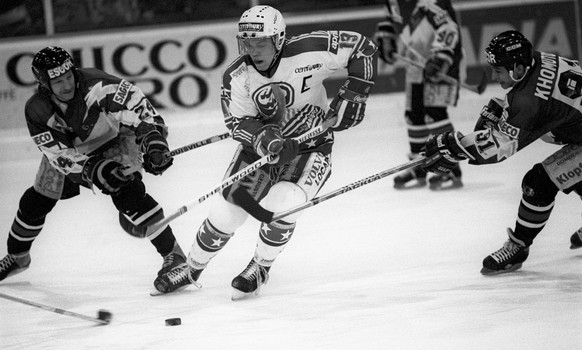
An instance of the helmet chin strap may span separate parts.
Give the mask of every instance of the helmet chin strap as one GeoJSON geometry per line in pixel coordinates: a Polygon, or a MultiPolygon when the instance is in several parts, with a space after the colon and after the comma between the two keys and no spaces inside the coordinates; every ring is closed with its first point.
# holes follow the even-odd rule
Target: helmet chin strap
{"type": "Polygon", "coordinates": [[[529,67],[529,66],[525,68],[525,71],[521,78],[517,79],[514,77],[514,73],[517,63],[514,63],[513,68],[513,69],[508,71],[510,77],[515,83],[522,81],[527,74],[531,67],[529,67]]]}

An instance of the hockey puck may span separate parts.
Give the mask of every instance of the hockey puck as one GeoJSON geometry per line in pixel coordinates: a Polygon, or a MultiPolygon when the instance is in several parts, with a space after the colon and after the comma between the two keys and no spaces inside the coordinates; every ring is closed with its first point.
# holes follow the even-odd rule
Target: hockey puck
{"type": "Polygon", "coordinates": [[[181,318],[170,318],[165,320],[165,325],[168,326],[172,326],[181,325],[181,318]]]}
{"type": "Polygon", "coordinates": [[[112,318],[112,313],[103,309],[98,311],[98,319],[102,321],[103,321],[104,324],[109,324],[112,318]]]}

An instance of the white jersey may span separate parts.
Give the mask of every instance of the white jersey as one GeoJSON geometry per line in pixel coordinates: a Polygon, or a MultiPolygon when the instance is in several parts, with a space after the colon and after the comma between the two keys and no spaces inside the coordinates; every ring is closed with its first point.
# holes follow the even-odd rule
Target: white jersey
{"type": "MultiPolygon", "coordinates": [[[[328,98],[323,81],[339,70],[347,68],[348,75],[370,81],[374,75],[373,57],[376,47],[370,40],[358,33],[347,31],[319,31],[293,37],[286,41],[278,60],[268,72],[257,71],[248,55],[240,56],[229,66],[223,76],[222,94],[221,98],[225,122],[232,134],[233,138],[248,147],[252,147],[252,138],[256,131],[266,124],[272,124],[273,120],[266,120],[259,112],[264,105],[271,102],[263,98],[270,85],[275,84],[283,91],[287,110],[283,118],[276,121],[281,128],[284,137],[291,137],[299,135],[322,122],[328,106],[328,98]]],[[[313,140],[309,145],[303,145],[300,152],[315,150],[330,153],[334,134],[330,131],[313,140]]]]}

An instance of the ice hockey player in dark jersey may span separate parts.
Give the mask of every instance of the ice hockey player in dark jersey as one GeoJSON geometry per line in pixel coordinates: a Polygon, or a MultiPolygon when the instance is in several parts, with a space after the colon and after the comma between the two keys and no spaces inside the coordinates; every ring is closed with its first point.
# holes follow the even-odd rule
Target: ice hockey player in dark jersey
{"type": "MultiPolygon", "coordinates": [[[[33,186],[26,190],[20,199],[19,206],[8,235],[7,247],[8,255],[0,261],[0,280],[27,269],[31,262],[31,246],[40,233],[47,217],[59,200],[72,198],[80,193],[80,185],[91,189],[93,184],[105,194],[110,196],[119,213],[119,219],[122,227],[129,233],[132,225],[143,225],[159,220],[163,217],[163,211],[159,204],[147,193],[142,179],[141,168],[150,174],[160,175],[173,164],[165,137],[167,133],[163,120],[139,88],[129,82],[92,68],[77,68],[70,54],[60,47],[49,46],[39,51],[32,61],[32,71],[39,84],[37,92],[27,101],[25,108],[25,118],[30,135],[42,154],[42,160],[33,186]]],[[[164,259],[162,268],[157,275],[162,276],[173,267],[185,261],[185,256],[176,241],[171,228],[166,226],[151,234],[148,238],[164,259]]]]}
{"type": "MultiPolygon", "coordinates": [[[[486,49],[486,58],[492,69],[492,77],[505,89],[510,89],[503,100],[494,98],[482,110],[474,132],[465,135],[460,132],[449,132],[432,136],[426,144],[427,170],[439,173],[446,173],[456,166],[459,161],[468,159],[470,164],[480,165],[501,162],[523,149],[537,139],[563,146],[556,152],[535,165],[524,176],[522,182],[522,196],[514,229],[508,229],[509,240],[501,248],[484,259],[481,273],[487,275],[510,272],[519,269],[528,256],[529,248],[550,217],[558,192],[582,194],[582,71],[579,62],[550,53],[533,51],[531,43],[522,33],[513,30],[501,33],[493,38],[486,49]]],[[[581,230],[571,236],[571,248],[582,247],[581,230]]]]}
{"type": "MultiPolygon", "coordinates": [[[[358,125],[364,118],[366,101],[376,78],[377,49],[372,41],[358,33],[349,31],[319,31],[286,38],[284,19],[279,11],[269,6],[255,6],[243,13],[238,24],[238,41],[241,54],[224,72],[221,101],[226,125],[239,145],[225,175],[230,176],[266,154],[278,154],[278,160],[258,170],[224,191],[197,232],[188,259],[189,268],[175,268],[167,284],[168,292],[196,281],[211,259],[217,255],[247,218],[248,214],[233,201],[232,194],[237,188],[243,187],[257,200],[265,199],[265,205],[272,211],[284,210],[313,198],[331,174],[331,153],[335,131],[342,131],[358,125]],[[329,106],[323,81],[335,72],[347,68],[348,78],[329,106]],[[333,116],[338,116],[337,120],[330,130],[300,145],[293,138],[328,120],[332,121],[333,116]]],[[[254,254],[248,265],[232,282],[234,299],[258,293],[262,285],[267,281],[272,264],[289,242],[296,228],[297,213],[269,224],[261,224],[254,254]]]]}
{"type": "MultiPolygon", "coordinates": [[[[374,37],[379,47],[380,58],[388,64],[397,63],[396,53],[425,66],[424,70],[409,64],[406,69],[405,84],[405,113],[410,151],[409,158],[413,159],[417,157],[430,135],[454,130],[453,126],[448,114],[447,106],[456,106],[459,95],[459,86],[444,82],[438,75],[445,74],[459,81],[462,55],[462,46],[458,21],[450,0],[386,0],[386,19],[378,24],[374,37]]],[[[426,171],[418,167],[403,172],[394,178],[394,189],[409,189],[427,186],[426,171]]],[[[430,189],[435,190],[450,189],[462,187],[461,170],[458,164],[450,173],[434,175],[428,179],[430,189]]]]}

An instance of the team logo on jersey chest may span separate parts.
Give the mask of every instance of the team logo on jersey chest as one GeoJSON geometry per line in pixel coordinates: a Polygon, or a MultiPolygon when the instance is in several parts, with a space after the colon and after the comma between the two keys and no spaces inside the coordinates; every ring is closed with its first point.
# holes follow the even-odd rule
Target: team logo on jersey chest
{"type": "MultiPolygon", "coordinates": [[[[252,97],[255,104],[259,110],[263,114],[268,115],[270,111],[274,112],[277,107],[277,102],[274,94],[272,90],[271,84],[267,84],[262,86],[253,92],[252,97]]],[[[275,84],[281,91],[283,93],[285,102],[285,106],[280,106],[282,107],[289,106],[293,104],[294,100],[294,91],[291,85],[285,82],[280,82],[275,84]]]]}

